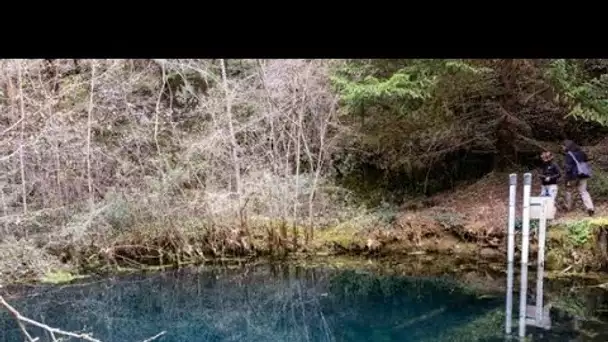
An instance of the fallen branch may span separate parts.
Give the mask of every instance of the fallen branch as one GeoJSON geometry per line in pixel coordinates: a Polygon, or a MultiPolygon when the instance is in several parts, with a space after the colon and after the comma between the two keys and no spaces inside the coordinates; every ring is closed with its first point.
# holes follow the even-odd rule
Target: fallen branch
{"type": "MultiPolygon", "coordinates": [[[[41,328],[48,332],[53,337],[53,341],[57,341],[55,334],[76,338],[87,341],[96,342],[102,342],[102,341],[94,338],[87,334],[79,334],[55,328],[49,326],[31,319],[23,316],[2,297],[4,296],[0,296],[0,305],[5,308],[18,324],[23,334],[27,339],[28,342],[36,342],[39,338],[32,337],[27,331],[24,324],[25,323],[41,328]]],[[[156,335],[145,340],[142,342],[150,342],[164,335],[167,331],[162,331],[156,335]]]]}
{"type": "Polygon", "coordinates": [[[158,334],[147,339],[142,342],[150,342],[166,334],[166,331],[163,331],[159,333],[158,334]]]}
{"type": "Polygon", "coordinates": [[[571,265],[567,267],[558,274],[562,275],[566,273],[571,269],[573,268],[573,265],[571,265]]]}

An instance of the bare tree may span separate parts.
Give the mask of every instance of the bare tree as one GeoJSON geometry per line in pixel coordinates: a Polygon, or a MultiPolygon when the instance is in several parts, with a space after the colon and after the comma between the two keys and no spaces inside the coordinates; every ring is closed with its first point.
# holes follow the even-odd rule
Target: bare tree
{"type": "Polygon", "coordinates": [[[297,239],[299,222],[307,222],[308,231],[305,235],[311,238],[318,212],[329,220],[342,208],[319,187],[328,181],[326,172],[337,122],[335,111],[337,104],[328,83],[330,60],[241,60],[227,66],[225,60],[176,59],[170,60],[92,60],[76,69],[72,60],[53,60],[53,74],[46,73],[49,64],[41,60],[3,62],[0,77],[4,95],[0,100],[0,174],[2,209],[1,220],[7,235],[20,238],[24,231],[56,244],[92,241],[112,245],[108,231],[157,226],[176,229],[184,234],[195,220],[197,226],[212,227],[219,239],[229,239],[228,231],[237,223],[250,235],[250,227],[276,227],[275,221],[282,221],[282,239],[288,238],[286,228],[291,224],[293,238],[297,239]]]}
{"type": "Polygon", "coordinates": [[[235,132],[233,124],[232,111],[232,93],[228,86],[225,63],[224,59],[220,59],[223,86],[225,94],[226,108],[226,112],[231,144],[232,146],[231,153],[234,166],[234,174],[236,190],[238,198],[238,205],[241,224],[244,225],[244,217],[241,215],[244,209],[243,204],[243,199],[241,179],[241,166],[239,156],[239,146],[236,140],[235,132]]]}
{"type": "Polygon", "coordinates": [[[91,64],[91,73],[90,90],[88,111],[87,122],[87,134],[86,151],[87,173],[87,181],[89,197],[89,204],[90,210],[92,213],[94,209],[94,202],[91,169],[91,135],[92,115],[94,107],[94,103],[95,77],[96,66],[93,61],[91,64]]]}
{"type": "MultiPolygon", "coordinates": [[[[22,73],[21,62],[17,60],[17,73],[18,77],[19,97],[21,118],[20,119],[20,131],[19,154],[20,172],[21,178],[22,192],[22,196],[23,214],[27,215],[28,210],[27,203],[26,178],[25,177],[24,152],[24,141],[25,119],[26,115],[24,107],[23,88],[22,73]]],[[[27,236],[27,229],[26,234],[27,236]]]]}

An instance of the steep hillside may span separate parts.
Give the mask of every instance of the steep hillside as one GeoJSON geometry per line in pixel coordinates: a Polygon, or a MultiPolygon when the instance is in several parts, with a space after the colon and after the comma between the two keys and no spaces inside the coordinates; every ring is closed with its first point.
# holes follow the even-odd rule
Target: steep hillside
{"type": "MultiPolygon", "coordinates": [[[[357,236],[368,250],[375,250],[379,228],[389,225],[408,226],[409,232],[399,238],[420,244],[441,229],[452,229],[459,238],[496,246],[504,218],[503,178],[486,175],[534,167],[541,149],[559,150],[560,141],[568,137],[587,147],[598,169],[605,166],[606,113],[604,101],[607,62],[600,60],[306,60],[141,59],[135,60],[0,60],[0,272],[11,279],[37,277],[61,266],[89,271],[112,267],[167,264],[178,265],[228,255],[246,256],[308,250],[347,236],[357,236]],[[435,218],[414,225],[410,215],[435,218]]],[[[600,171],[591,191],[598,196],[608,195],[608,180],[600,171]]]]}

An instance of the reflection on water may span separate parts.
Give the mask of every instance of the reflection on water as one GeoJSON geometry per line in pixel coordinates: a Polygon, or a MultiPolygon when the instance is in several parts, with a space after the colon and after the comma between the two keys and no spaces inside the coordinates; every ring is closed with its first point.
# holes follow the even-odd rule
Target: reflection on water
{"type": "MultiPolygon", "coordinates": [[[[149,276],[131,276],[78,285],[29,289],[20,300],[11,301],[24,315],[66,330],[94,332],[95,336],[107,342],[140,341],[163,330],[168,331],[159,341],[374,341],[504,341],[505,306],[504,297],[483,297],[447,279],[387,277],[352,271],[340,271],[322,268],[306,269],[284,265],[266,265],[244,270],[185,270],[149,276]]],[[[592,313],[602,308],[583,303],[578,312],[568,309],[566,304],[555,304],[551,312],[552,330],[527,328],[536,340],[569,341],[581,334],[578,330],[602,329],[601,324],[590,319],[592,313]]],[[[23,341],[16,327],[5,313],[0,313],[0,341],[23,341]]],[[[593,340],[606,341],[606,335],[596,335],[593,340]]],[[[587,297],[573,296],[573,303],[587,297]]],[[[43,341],[47,337],[32,329],[43,341]]],[[[550,284],[545,284],[546,292],[551,291],[550,284]]]]}

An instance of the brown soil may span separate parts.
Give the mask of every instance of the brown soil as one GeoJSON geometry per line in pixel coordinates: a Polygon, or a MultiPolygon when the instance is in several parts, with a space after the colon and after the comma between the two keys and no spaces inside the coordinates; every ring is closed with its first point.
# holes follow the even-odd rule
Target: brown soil
{"type": "MultiPolygon", "coordinates": [[[[406,205],[390,227],[374,229],[354,243],[361,245],[364,240],[363,250],[383,255],[428,253],[455,254],[473,256],[485,260],[504,260],[506,253],[506,235],[508,204],[508,174],[491,173],[476,183],[449,193],[443,193],[425,202],[433,204],[425,208],[417,208],[413,205],[406,205]]],[[[563,212],[563,191],[558,198],[558,211],[556,219],[548,224],[555,227],[566,222],[585,219],[589,216],[581,209],[582,203],[575,203],[579,209],[567,213],[563,212]]],[[[523,175],[519,174],[519,179],[516,218],[520,219],[522,209],[521,204],[523,175]]],[[[566,237],[561,234],[549,235],[548,244],[552,246],[560,245],[566,237]]],[[[607,211],[606,204],[596,203],[596,217],[600,216],[607,211]]],[[[532,196],[540,192],[540,184],[533,181],[532,196]]],[[[531,241],[531,253],[535,253],[537,248],[536,243],[531,241]]],[[[345,251],[348,247],[343,243],[339,251],[345,251]]],[[[353,246],[353,241],[347,240],[349,245],[353,246]]]]}
{"type": "MultiPolygon", "coordinates": [[[[503,262],[506,254],[505,234],[507,225],[508,174],[496,174],[492,173],[472,185],[425,200],[426,207],[406,205],[389,226],[379,224],[372,229],[362,230],[357,224],[317,230],[313,243],[303,247],[301,228],[297,229],[299,237],[295,243],[290,230],[265,225],[259,227],[249,226],[249,236],[239,229],[210,229],[194,226],[189,229],[177,229],[165,226],[156,230],[146,227],[141,236],[131,232],[109,239],[97,239],[84,249],[73,246],[56,246],[45,251],[70,265],[77,266],[81,272],[97,272],[101,269],[113,270],[116,266],[124,267],[177,266],[230,257],[244,258],[266,256],[283,256],[295,252],[320,255],[348,254],[390,256],[432,254],[454,255],[490,262],[496,261],[503,262]]],[[[573,262],[583,265],[589,264],[588,260],[596,257],[595,252],[586,253],[586,261],[579,246],[568,244],[568,237],[557,230],[555,234],[549,236],[547,258],[551,257],[552,263],[557,270],[573,262]]],[[[587,218],[582,209],[566,214],[558,213],[558,219],[553,223],[557,225],[567,221],[574,221],[587,218]]],[[[14,279],[25,277],[14,270],[0,268],[0,278],[14,279]]],[[[601,216],[607,209],[605,205],[598,205],[596,215],[601,216]]],[[[539,184],[534,184],[533,193],[539,193],[539,184]]],[[[522,197],[521,178],[517,196],[522,197]]],[[[517,217],[521,215],[521,204],[518,202],[517,217]]],[[[532,242],[531,251],[533,256],[536,246],[532,242]]],[[[22,259],[18,254],[13,259],[22,259]]]]}

